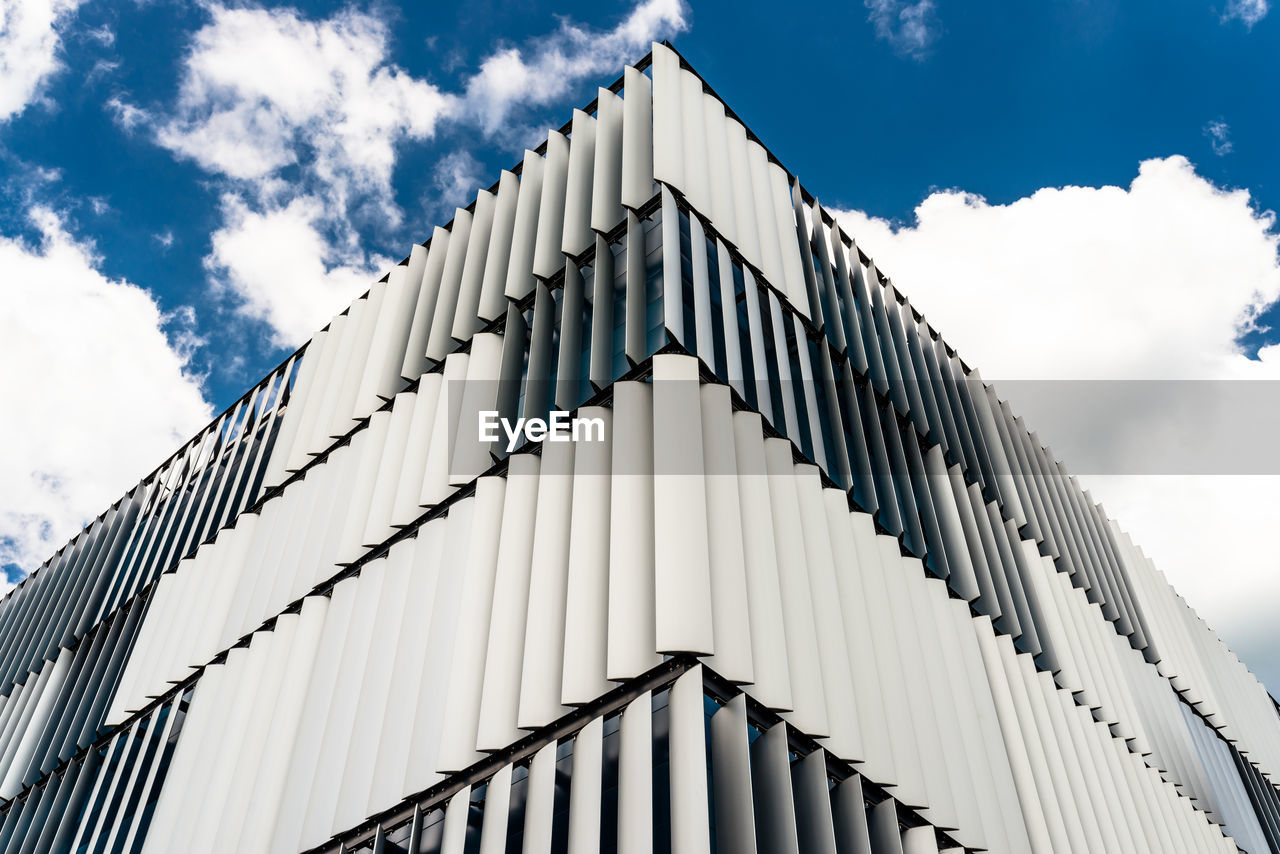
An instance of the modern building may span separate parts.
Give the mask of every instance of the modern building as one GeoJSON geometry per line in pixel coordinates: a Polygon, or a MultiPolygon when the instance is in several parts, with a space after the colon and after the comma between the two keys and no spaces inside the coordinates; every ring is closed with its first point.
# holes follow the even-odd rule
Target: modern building
{"type": "Polygon", "coordinates": [[[865,252],[670,46],[659,45],[455,217],[0,602],[0,852],[547,854],[551,852],[865,854],[960,852],[1280,852],[1280,718],[1268,694],[1026,425],[889,282],[865,252]],[[581,421],[572,441],[542,441],[537,427],[483,442],[482,427],[561,411],[581,421]]]}

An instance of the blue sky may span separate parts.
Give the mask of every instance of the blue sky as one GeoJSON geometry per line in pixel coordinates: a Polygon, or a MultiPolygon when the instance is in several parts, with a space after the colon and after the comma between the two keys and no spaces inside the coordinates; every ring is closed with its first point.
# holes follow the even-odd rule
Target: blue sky
{"type": "MultiPolygon", "coordinates": [[[[1280,162],[1273,156],[1280,131],[1280,81],[1268,59],[1280,54],[1280,27],[1265,17],[1251,27],[1211,2],[1080,2],[1035,4],[937,3],[922,18],[927,35],[915,40],[892,20],[887,38],[867,9],[844,3],[817,5],[802,15],[779,16],[769,4],[700,5],[684,12],[685,26],[656,27],[653,35],[667,35],[792,170],[830,202],[901,221],[933,189],[959,187],[997,203],[1011,201],[1046,186],[1126,184],[1142,159],[1183,153],[1203,175],[1220,184],[1248,188],[1261,208],[1275,209],[1280,201],[1280,162]],[[1223,122],[1230,152],[1217,157],[1207,126],[1223,122]]],[[[6,177],[0,227],[8,234],[35,235],[18,198],[29,197],[70,213],[77,236],[95,241],[105,274],[137,283],[154,294],[163,310],[196,307],[198,331],[210,340],[194,357],[214,406],[221,408],[283,356],[266,327],[222,316],[235,307],[209,293],[210,235],[220,226],[224,177],[157,144],[146,126],[127,131],[109,104],[117,100],[164,115],[173,110],[194,35],[211,22],[210,5],[157,2],[99,5],[89,1],[60,25],[61,66],[43,82],[42,99],[0,127],[6,177]],[[33,182],[30,171],[58,169],[57,181],[33,182]]],[[[324,21],[353,10],[387,24],[384,64],[452,93],[463,89],[487,57],[512,46],[530,53],[555,36],[561,18],[596,34],[617,26],[631,7],[594,4],[488,3],[435,7],[319,3],[290,6],[302,20],[324,21]]],[[[404,220],[396,225],[377,215],[355,225],[367,250],[398,260],[467,197],[441,190],[434,179],[439,158],[463,151],[480,162],[472,171],[486,184],[530,143],[615,76],[612,69],[577,79],[542,108],[512,110],[520,129],[478,139],[473,128],[443,126],[429,139],[399,141],[390,184],[404,220]]]]}
{"type": "MultiPolygon", "coordinates": [[[[522,3],[410,4],[0,0],[0,389],[9,411],[0,430],[0,564],[12,578],[30,569],[284,356],[521,155],[661,37],[671,41],[808,188],[843,215],[856,237],[990,378],[1064,375],[1064,360],[1080,376],[1270,377],[1280,279],[1272,211],[1280,207],[1280,75],[1280,15],[1264,0],[984,2],[877,0],[786,8],[760,3],[522,3]],[[1032,313],[1044,321],[1030,340],[1019,339],[1032,313]]],[[[1258,670],[1280,666],[1266,653],[1280,637],[1263,628],[1280,597],[1280,581],[1258,597],[1260,579],[1280,578],[1270,521],[1280,509],[1271,479],[1097,484],[1094,489],[1210,620],[1252,627],[1227,637],[1258,670]]]]}

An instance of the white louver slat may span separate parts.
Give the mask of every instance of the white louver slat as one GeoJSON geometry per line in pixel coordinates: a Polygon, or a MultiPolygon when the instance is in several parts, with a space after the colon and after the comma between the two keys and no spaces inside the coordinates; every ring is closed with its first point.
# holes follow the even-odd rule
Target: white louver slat
{"type": "Polygon", "coordinates": [[[1271,698],[1065,469],[671,48],[655,45],[649,75],[635,68],[509,172],[378,283],[0,605],[0,850],[291,851],[548,851],[698,852],[729,851],[859,852],[1264,851],[1280,842],[1280,728],[1271,698]],[[605,440],[505,448],[472,441],[481,411],[542,418],[554,407],[604,421],[605,440]]]}

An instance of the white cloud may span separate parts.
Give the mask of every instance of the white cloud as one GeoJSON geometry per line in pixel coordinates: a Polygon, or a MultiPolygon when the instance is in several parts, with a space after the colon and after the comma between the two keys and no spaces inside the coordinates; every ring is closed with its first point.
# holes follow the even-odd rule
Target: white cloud
{"type": "Polygon", "coordinates": [[[933,0],[917,0],[911,3],[904,0],[863,0],[868,12],[868,19],[874,26],[877,37],[889,43],[899,54],[921,60],[937,37],[936,13],[933,0]]]}
{"type": "Polygon", "coordinates": [[[231,296],[238,313],[268,323],[276,346],[296,347],[375,279],[388,259],[364,254],[354,220],[367,217],[394,226],[402,219],[391,184],[398,144],[430,137],[457,100],[426,81],[415,78],[389,60],[391,32],[383,19],[348,8],[324,20],[310,20],[294,9],[230,8],[214,4],[205,7],[211,20],[194,35],[182,63],[176,101],[170,109],[144,108],[116,97],[107,105],[124,128],[145,127],[159,144],[220,180],[222,225],[211,235],[211,249],[204,262],[211,282],[231,296]]]}
{"type": "Polygon", "coordinates": [[[535,41],[529,49],[510,47],[498,50],[484,60],[478,71],[467,83],[465,110],[475,119],[486,134],[496,134],[504,128],[513,109],[544,106],[566,96],[574,86],[586,78],[609,72],[617,72],[625,63],[634,61],[648,51],[653,40],[685,31],[689,25],[686,6],[681,0],[645,0],[612,30],[594,31],[563,19],[556,33],[535,41]]]}
{"type": "MultiPolygon", "coordinates": [[[[1143,162],[1130,186],[1049,188],[1002,206],[959,191],[936,192],[918,205],[914,224],[898,228],[857,211],[839,214],[845,228],[939,331],[1000,390],[1002,379],[1280,379],[1280,347],[1265,348],[1256,361],[1242,353],[1236,339],[1259,310],[1280,296],[1280,238],[1273,213],[1257,211],[1247,191],[1222,189],[1199,175],[1187,160],[1178,156],[1143,162]]],[[[1227,642],[1245,649],[1260,649],[1262,631],[1271,649],[1280,649],[1280,630],[1270,618],[1280,598],[1280,485],[1275,477],[1087,475],[1081,479],[1227,642]]],[[[1148,431],[1179,427],[1162,421],[1164,412],[1076,413],[1095,430],[1081,441],[1113,442],[1121,455],[1148,431]]],[[[1011,403],[1070,466],[1073,424],[1049,423],[1011,392],[1011,403]]],[[[1256,671],[1280,681],[1280,656],[1252,661],[1256,671]]]]}
{"type": "MultiPolygon", "coordinates": [[[[182,61],[176,98],[171,107],[140,106],[116,97],[105,105],[124,128],[145,127],[159,144],[218,178],[223,218],[204,263],[213,281],[235,297],[239,311],[270,324],[277,345],[296,346],[371,282],[387,260],[364,253],[361,225],[398,226],[402,218],[391,181],[401,144],[430,139],[446,120],[472,137],[477,124],[486,134],[504,130],[500,120],[514,112],[548,105],[586,77],[617,69],[647,51],[651,40],[687,28],[684,0],[645,0],[612,30],[592,30],[563,19],[554,34],[533,41],[526,50],[506,46],[489,56],[460,91],[451,94],[391,62],[391,28],[379,16],[349,8],[322,20],[310,20],[294,9],[231,8],[214,3],[204,6],[211,19],[194,35],[182,61]]],[[[468,152],[456,152],[442,158],[432,177],[440,198],[426,207],[437,211],[485,185],[480,162],[468,152]]]]}
{"type": "Polygon", "coordinates": [[[1214,154],[1221,157],[1233,152],[1233,144],[1229,137],[1230,128],[1223,120],[1210,120],[1201,131],[1209,139],[1214,154]]]}
{"type": "Polygon", "coordinates": [[[128,103],[118,96],[113,96],[104,103],[105,109],[112,114],[117,124],[126,131],[132,131],[150,120],[150,116],[147,111],[133,104],[128,103]]]}
{"type": "Polygon", "coordinates": [[[1256,212],[1246,190],[1227,191],[1200,176],[1184,157],[1145,160],[1130,186],[1047,188],[1003,206],[958,190],[933,193],[915,209],[916,223],[900,229],[855,211],[841,217],[848,231],[965,355],[992,377],[1011,379],[1082,378],[1218,378],[1232,368],[1251,365],[1235,344],[1242,322],[1280,295],[1280,271],[1275,254],[1280,243],[1273,214],[1256,212]],[[1065,351],[1052,345],[1076,344],[1065,351]]]}
{"type": "MultiPolygon", "coordinates": [[[[14,563],[30,571],[162,460],[163,456],[212,417],[198,379],[190,373],[188,333],[166,336],[168,321],[149,294],[133,284],[103,276],[91,245],[74,238],[61,216],[43,207],[30,210],[30,221],[41,237],[37,243],[0,236],[0,366],[0,399],[10,402],[0,423],[0,551],[0,565],[14,563]]],[[[178,317],[179,326],[189,327],[190,317],[178,317]]]]}
{"type": "Polygon", "coordinates": [[[433,134],[438,120],[450,110],[453,98],[388,61],[389,29],[383,20],[348,8],[323,21],[306,20],[294,9],[231,8],[210,4],[211,22],[196,33],[186,56],[174,114],[156,127],[159,143],[212,173],[240,179],[260,179],[306,157],[308,169],[344,200],[351,191],[389,193],[396,144],[405,139],[423,139],[433,134]]]}
{"type": "MultiPolygon", "coordinates": [[[[212,21],[196,33],[185,58],[176,104],[170,116],[153,119],[159,144],[198,163],[205,171],[239,179],[259,179],[303,160],[326,183],[350,182],[362,190],[388,191],[398,141],[430,138],[442,120],[475,121],[488,135],[499,132],[511,110],[545,106],[569,94],[571,87],[587,78],[616,69],[646,53],[652,40],[688,29],[684,0],[645,0],[611,30],[593,30],[563,18],[554,33],[532,41],[527,48],[506,46],[488,55],[458,94],[445,92],[388,61],[390,28],[376,15],[348,9],[320,22],[304,19],[297,10],[208,7],[212,21]]],[[[145,115],[117,99],[110,106],[127,125],[145,115]]]]}
{"type": "Polygon", "coordinates": [[[90,29],[85,31],[84,35],[90,39],[105,47],[110,47],[114,45],[116,38],[115,31],[108,25],[104,24],[96,28],[90,29]]]}
{"type": "Polygon", "coordinates": [[[235,293],[242,313],[269,324],[277,346],[297,347],[378,278],[379,271],[395,263],[391,258],[364,255],[355,245],[354,234],[347,243],[333,244],[322,232],[325,215],[323,200],[310,196],[296,197],[286,204],[254,210],[242,199],[230,194],[222,202],[224,225],[212,235],[212,251],[204,261],[213,281],[235,293]]]}
{"type": "Polygon", "coordinates": [[[0,122],[22,113],[28,105],[39,99],[43,82],[62,67],[58,55],[61,43],[58,31],[75,12],[82,0],[0,0],[0,122]]]}
{"type": "Polygon", "coordinates": [[[1222,15],[1222,22],[1225,23],[1231,20],[1239,20],[1245,24],[1246,28],[1250,29],[1267,15],[1269,10],[1269,0],[1228,0],[1226,7],[1222,15]]]}
{"type": "Polygon", "coordinates": [[[115,72],[121,65],[120,61],[114,60],[99,59],[95,61],[89,72],[84,76],[84,82],[88,84],[104,78],[115,72]]]}
{"type": "Polygon", "coordinates": [[[466,206],[476,195],[478,190],[492,184],[491,180],[486,181],[482,164],[467,151],[455,151],[442,157],[437,163],[432,173],[433,197],[428,207],[444,215],[444,222],[451,218],[453,208],[466,206]]]}

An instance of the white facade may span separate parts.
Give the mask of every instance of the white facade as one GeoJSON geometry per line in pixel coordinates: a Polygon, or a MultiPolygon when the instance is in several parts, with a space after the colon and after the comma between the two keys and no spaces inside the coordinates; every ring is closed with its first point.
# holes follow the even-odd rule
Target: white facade
{"type": "Polygon", "coordinates": [[[661,45],[445,226],[0,604],[0,852],[705,852],[1123,852],[1280,851],[1280,717],[1265,690],[1023,424],[671,48],[661,45]],[[545,418],[556,409],[604,423],[603,441],[486,444],[473,440],[481,413],[545,418]]]}

